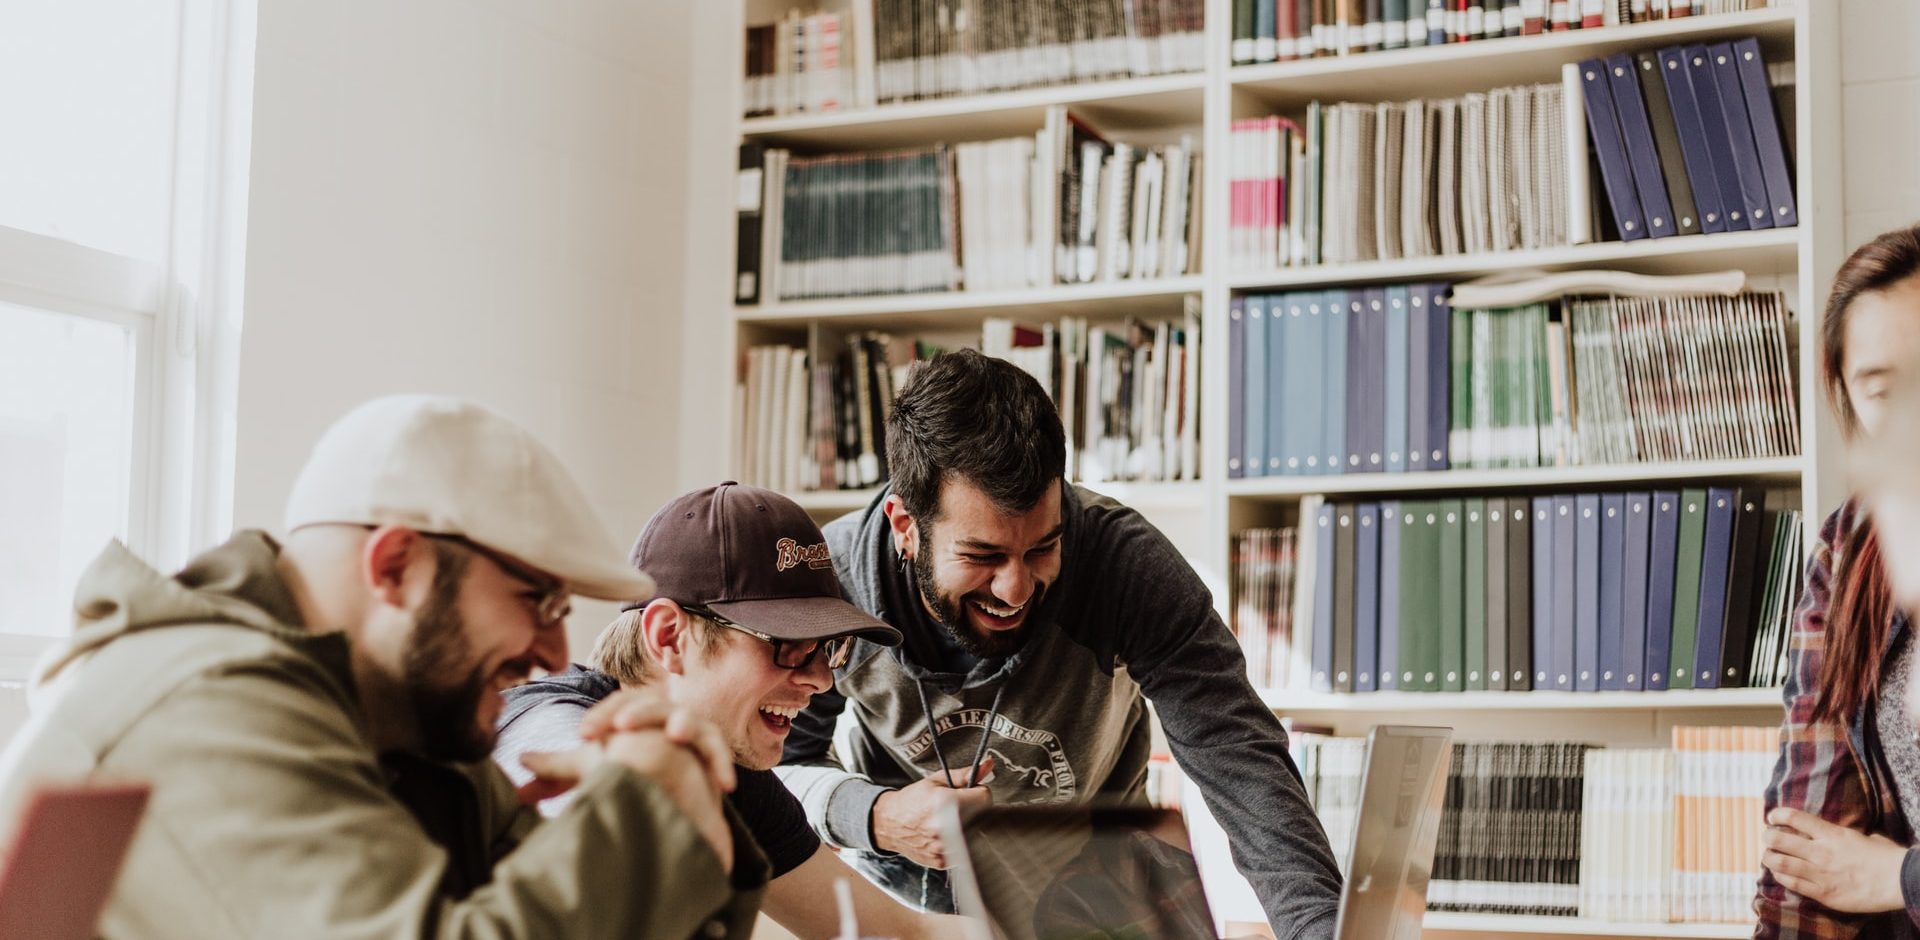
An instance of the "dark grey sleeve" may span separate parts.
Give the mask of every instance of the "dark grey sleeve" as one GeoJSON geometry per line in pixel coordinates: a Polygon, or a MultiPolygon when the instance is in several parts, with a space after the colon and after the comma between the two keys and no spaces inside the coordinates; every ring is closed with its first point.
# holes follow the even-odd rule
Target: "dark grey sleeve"
{"type": "Polygon", "coordinates": [[[1087,596],[1110,631],[1108,645],[1153,703],[1178,763],[1199,785],[1210,809],[1228,834],[1235,864],[1251,883],[1278,938],[1333,938],[1342,882],[1327,839],[1289,755],[1284,730],[1250,685],[1240,647],[1213,607],[1209,590],[1168,540],[1135,512],[1110,513],[1096,535],[1074,549],[1085,562],[1102,568],[1089,579],[1087,596]]]}

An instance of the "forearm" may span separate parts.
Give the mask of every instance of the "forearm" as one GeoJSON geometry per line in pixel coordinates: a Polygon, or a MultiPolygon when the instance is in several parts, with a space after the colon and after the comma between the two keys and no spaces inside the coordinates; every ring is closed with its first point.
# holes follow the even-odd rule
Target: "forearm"
{"type": "Polygon", "coordinates": [[[873,784],[864,777],[833,766],[786,765],[775,769],[783,784],[800,800],[809,821],[823,841],[838,848],[878,852],[872,828],[873,804],[888,788],[873,784]]]}

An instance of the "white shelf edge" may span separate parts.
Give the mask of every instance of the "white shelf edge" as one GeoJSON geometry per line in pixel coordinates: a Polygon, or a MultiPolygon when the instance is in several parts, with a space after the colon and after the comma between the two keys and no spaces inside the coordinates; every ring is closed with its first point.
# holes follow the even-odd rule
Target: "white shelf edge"
{"type": "Polygon", "coordinates": [[[1291,713],[1322,712],[1364,713],[1499,711],[1631,711],[1742,708],[1783,708],[1781,690],[1777,688],[1701,689],[1643,692],[1608,692],[1512,691],[1331,693],[1266,689],[1259,690],[1263,702],[1271,709],[1291,713]]]}
{"type": "Polygon", "coordinates": [[[1426,929],[1467,932],[1585,935],[1629,937],[1678,938],[1745,938],[1752,935],[1753,923],[1673,923],[1617,922],[1575,917],[1501,915],[1430,911],[1424,916],[1423,925],[1426,929]]]}
{"type": "Polygon", "coordinates": [[[803,133],[914,120],[984,114],[1060,104],[1086,104],[1115,99],[1202,90],[1206,83],[1206,71],[1190,72],[1048,86],[821,113],[744,118],[739,121],[739,133],[746,138],[803,133]]]}
{"type": "Polygon", "coordinates": [[[1649,483],[1747,477],[1790,477],[1805,473],[1804,457],[1673,463],[1649,463],[1543,468],[1529,468],[1255,478],[1229,481],[1226,487],[1227,496],[1249,498],[1274,497],[1289,498],[1312,494],[1355,495],[1529,487],[1555,487],[1625,483],[1649,483]]]}
{"type": "Polygon", "coordinates": [[[1797,249],[1799,238],[1796,227],[1754,231],[1682,236],[1626,242],[1603,242],[1553,248],[1441,256],[1278,269],[1230,274],[1227,279],[1230,289],[1247,290],[1407,278],[1464,276],[1533,267],[1576,267],[1655,258],[1664,259],[1775,249],[1786,251],[1797,249]]]}
{"type": "Polygon", "coordinates": [[[1472,62],[1485,68],[1501,57],[1549,51],[1570,51],[1605,45],[1649,43],[1701,34],[1780,25],[1792,26],[1798,11],[1790,6],[1604,27],[1431,46],[1421,46],[1346,56],[1233,66],[1228,77],[1233,86],[1279,83],[1292,79],[1368,72],[1384,68],[1415,68],[1423,66],[1472,62]]]}
{"type": "MultiPolygon", "coordinates": [[[[1132,508],[1199,509],[1206,507],[1208,490],[1202,481],[1105,481],[1097,482],[1071,481],[1076,484],[1111,498],[1132,508]]],[[[785,491],[784,495],[807,511],[830,511],[865,507],[879,492],[879,486],[859,489],[785,491]]]]}
{"type": "Polygon", "coordinates": [[[786,491],[782,493],[803,509],[810,511],[826,511],[864,507],[880,492],[878,487],[857,489],[813,490],[786,491]]]}
{"type": "Polygon", "coordinates": [[[1204,275],[1195,275],[1172,278],[1063,285],[1015,290],[960,291],[831,298],[757,306],[735,306],[732,313],[737,324],[763,324],[788,321],[827,320],[839,318],[1028,307],[1179,295],[1202,292],[1208,280],[1204,275]]]}

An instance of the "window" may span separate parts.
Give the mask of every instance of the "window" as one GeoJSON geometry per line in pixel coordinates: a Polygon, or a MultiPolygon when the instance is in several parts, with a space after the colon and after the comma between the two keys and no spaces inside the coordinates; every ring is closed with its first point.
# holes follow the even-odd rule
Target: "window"
{"type": "Polygon", "coordinates": [[[241,227],[244,211],[252,62],[253,0],[63,0],[0,5],[0,126],[8,129],[0,153],[0,682],[19,681],[35,653],[71,628],[71,604],[76,580],[109,539],[119,539],[163,567],[184,562],[188,547],[217,539],[229,525],[233,355],[237,344],[241,227]]]}

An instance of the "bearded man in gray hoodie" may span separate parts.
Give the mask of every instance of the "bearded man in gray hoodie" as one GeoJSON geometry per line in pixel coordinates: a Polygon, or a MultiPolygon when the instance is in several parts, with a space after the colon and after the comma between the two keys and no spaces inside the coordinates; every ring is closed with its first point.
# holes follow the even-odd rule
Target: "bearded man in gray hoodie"
{"type": "Polygon", "coordinates": [[[652,593],[652,581],[627,565],[558,461],[526,431],[479,407],[459,400],[413,396],[377,399],[348,414],[325,433],[292,489],[284,541],[246,530],[167,577],[113,543],[84,575],[75,606],[76,628],[35,676],[29,722],[0,756],[0,827],[37,783],[93,776],[150,781],[151,799],[98,930],[104,938],[240,940],[263,937],[392,938],[674,938],[747,936],[766,877],[766,860],[719,796],[735,781],[728,747],[711,724],[645,692],[615,693],[582,719],[577,749],[528,758],[527,799],[573,790],[568,809],[544,823],[488,758],[504,687],[568,663],[563,623],[571,593],[631,603],[652,593]]]}
{"type": "Polygon", "coordinates": [[[901,631],[903,642],[893,649],[860,640],[834,683],[795,719],[779,771],[820,834],[899,896],[933,911],[953,910],[939,825],[947,804],[1142,802],[1150,747],[1150,699],[1176,757],[1229,834],[1236,863],[1255,888],[1277,938],[1332,938],[1341,877],[1287,748],[1284,730],[1251,688],[1241,652],[1201,580],[1165,537],[1133,510],[1065,481],[1065,435],[1053,401],[1036,380],[1012,364],[964,349],[921,364],[901,389],[886,420],[886,455],[892,480],[868,507],[824,527],[836,570],[849,600],[901,631]],[[849,752],[831,749],[835,724],[848,709],[855,722],[849,752]],[[992,778],[976,784],[972,768],[990,759],[992,778]]]}

